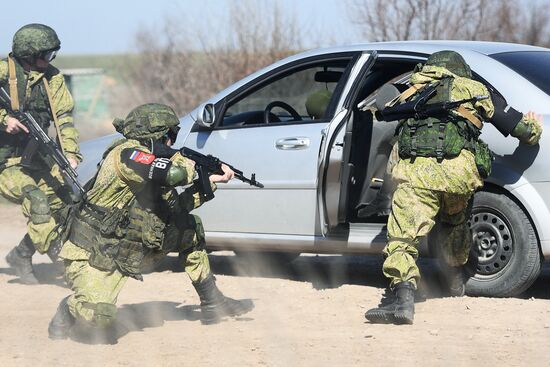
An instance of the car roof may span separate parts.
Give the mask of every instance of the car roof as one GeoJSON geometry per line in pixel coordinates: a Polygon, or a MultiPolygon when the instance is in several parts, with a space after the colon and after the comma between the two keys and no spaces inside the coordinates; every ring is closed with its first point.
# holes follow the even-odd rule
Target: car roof
{"type": "Polygon", "coordinates": [[[509,98],[508,103],[514,103],[515,107],[528,111],[534,109],[545,113],[550,111],[550,97],[518,74],[488,56],[500,53],[533,51],[538,52],[549,52],[548,48],[520,44],[499,42],[472,41],[426,40],[412,41],[377,42],[313,49],[289,56],[253,73],[228,87],[211,98],[207,102],[214,102],[259,76],[269,71],[289,63],[311,57],[342,53],[354,53],[373,50],[377,50],[381,56],[386,52],[394,53],[398,52],[415,53],[427,56],[438,51],[451,49],[460,53],[470,65],[476,65],[484,69],[483,76],[493,75],[487,81],[509,98]],[[518,90],[530,90],[530,94],[518,93],[518,90]],[[502,78],[503,73],[507,73],[507,79],[502,78]]]}
{"type": "Polygon", "coordinates": [[[430,54],[445,49],[450,49],[458,51],[472,51],[486,55],[508,52],[531,51],[550,51],[550,49],[542,47],[521,44],[498,42],[470,41],[434,40],[419,40],[415,41],[374,42],[316,49],[307,51],[295,56],[304,57],[306,53],[312,55],[320,54],[342,52],[351,52],[365,50],[394,51],[415,51],[421,53],[430,54]]]}

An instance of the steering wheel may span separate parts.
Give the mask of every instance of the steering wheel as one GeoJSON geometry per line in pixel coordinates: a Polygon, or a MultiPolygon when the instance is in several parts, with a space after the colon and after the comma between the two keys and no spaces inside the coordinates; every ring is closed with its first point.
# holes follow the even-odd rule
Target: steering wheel
{"type": "Polygon", "coordinates": [[[266,106],[264,110],[264,123],[268,124],[269,122],[270,124],[270,115],[272,115],[271,110],[276,107],[282,108],[286,111],[292,116],[294,122],[295,121],[300,121],[303,119],[302,118],[298,112],[292,107],[288,104],[284,102],[280,101],[273,101],[266,106]]]}

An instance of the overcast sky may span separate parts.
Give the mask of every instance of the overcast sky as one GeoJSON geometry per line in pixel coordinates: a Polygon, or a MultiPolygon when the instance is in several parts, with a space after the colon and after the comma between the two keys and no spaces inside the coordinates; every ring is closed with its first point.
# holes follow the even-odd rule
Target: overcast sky
{"type": "MultiPolygon", "coordinates": [[[[132,51],[133,37],[139,27],[159,24],[166,15],[180,14],[184,12],[194,20],[211,25],[214,29],[223,29],[228,26],[215,17],[227,10],[229,2],[238,0],[100,0],[23,0],[23,1],[2,1],[3,25],[0,35],[0,54],[4,55],[11,50],[11,41],[14,33],[22,26],[29,23],[42,23],[53,27],[61,38],[63,54],[120,53],[132,51]]],[[[282,4],[284,8],[295,14],[301,25],[310,33],[320,34],[327,40],[326,44],[359,42],[358,33],[354,27],[348,24],[345,2],[341,0],[266,0],[267,2],[276,1],[282,4]]],[[[317,45],[309,45],[306,39],[306,48],[317,45]]]]}

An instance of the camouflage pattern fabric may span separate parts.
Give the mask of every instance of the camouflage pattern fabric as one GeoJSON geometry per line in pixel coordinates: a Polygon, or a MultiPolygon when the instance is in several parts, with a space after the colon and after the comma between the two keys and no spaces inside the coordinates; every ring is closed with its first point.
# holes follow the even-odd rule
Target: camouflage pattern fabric
{"type": "Polygon", "coordinates": [[[149,139],[159,140],[171,130],[179,130],[179,120],[173,109],[165,105],[154,103],[150,103],[134,108],[124,120],[116,118],[113,123],[116,130],[127,138],[142,141],[149,139]]]}
{"type": "MultiPolygon", "coordinates": [[[[68,158],[73,158],[79,162],[83,160],[78,145],[79,134],[75,127],[72,114],[74,106],[74,101],[66,85],[63,75],[50,65],[48,70],[44,73],[36,71],[25,72],[28,81],[26,85],[25,95],[29,98],[32,89],[42,84],[42,80],[45,74],[52,74],[49,84],[51,90],[53,107],[57,115],[60,127],[61,143],[68,158]]],[[[8,76],[8,64],[6,59],[0,61],[0,85],[7,85],[8,76]]],[[[6,125],[6,120],[7,114],[6,110],[0,108],[0,128],[6,125]]],[[[19,164],[19,160],[11,160],[10,165],[19,164]]],[[[24,96],[20,95],[19,98],[22,100],[24,96]]]]}
{"type": "Polygon", "coordinates": [[[388,220],[388,244],[384,250],[385,260],[383,266],[384,275],[389,278],[391,287],[400,282],[409,281],[415,284],[420,277],[420,273],[416,263],[418,256],[418,245],[421,238],[427,236],[437,221],[441,222],[446,227],[448,236],[442,239],[442,243],[437,243],[442,257],[450,266],[459,266],[466,263],[471,245],[471,237],[467,222],[469,214],[467,209],[471,194],[456,194],[416,187],[408,183],[400,183],[394,193],[392,204],[392,211],[388,220]]]}
{"type": "Polygon", "coordinates": [[[524,115],[522,119],[514,129],[511,133],[511,135],[517,138],[522,142],[530,145],[534,145],[538,143],[540,139],[542,132],[542,125],[538,123],[535,119],[531,119],[524,115]]]}
{"type": "MultiPolygon", "coordinates": [[[[204,247],[204,230],[199,217],[189,214],[189,211],[202,203],[193,186],[180,194],[170,187],[164,188],[163,199],[170,203],[170,220],[167,225],[162,248],[149,253],[141,265],[145,268],[150,268],[169,252],[180,252],[186,272],[193,282],[199,282],[207,278],[211,273],[208,257],[204,247]]],[[[116,270],[109,272],[96,269],[89,264],[90,253],[69,241],[64,244],[59,257],[65,260],[65,276],[74,293],[68,300],[71,313],[77,318],[99,325],[95,305],[101,304],[104,310],[108,304],[114,306],[126,280],[127,276],[116,270]]],[[[151,152],[136,140],[129,139],[115,146],[105,158],[93,187],[88,194],[89,203],[106,208],[124,208],[146,187],[147,181],[121,161],[121,152],[127,148],[135,148],[145,152],[151,152]]],[[[188,172],[187,176],[191,181],[194,176],[194,169],[189,160],[177,153],[171,160],[175,166],[183,167],[188,172]]]]}
{"type": "Polygon", "coordinates": [[[58,236],[54,230],[57,225],[55,217],[56,213],[65,208],[66,203],[70,203],[69,193],[65,187],[57,166],[51,171],[34,171],[31,173],[22,169],[19,165],[15,165],[0,171],[0,194],[5,198],[15,203],[22,205],[23,214],[27,219],[27,230],[30,238],[37,250],[41,253],[45,253],[48,249],[51,242],[58,236]],[[34,187],[42,191],[47,199],[47,203],[45,203],[51,213],[45,221],[41,220],[33,220],[33,216],[37,214],[46,214],[37,212],[45,212],[44,208],[36,208],[37,203],[32,201],[24,192],[30,187],[34,187]]]}
{"type": "Polygon", "coordinates": [[[60,48],[60,41],[55,31],[50,27],[42,24],[32,23],[34,24],[29,24],[22,27],[14,34],[12,48],[13,53],[18,57],[27,58],[25,57],[35,56],[43,51],[55,50],[60,48]]]}
{"type": "MultiPolygon", "coordinates": [[[[439,162],[435,157],[418,157],[411,159],[392,160],[392,176],[398,185],[393,197],[391,213],[388,220],[388,243],[384,251],[386,257],[383,267],[383,272],[390,280],[392,287],[399,282],[409,281],[416,285],[420,275],[416,262],[418,255],[418,245],[421,238],[427,236],[438,220],[442,224],[437,245],[441,256],[447,264],[454,267],[462,265],[467,261],[472,239],[467,223],[469,212],[468,204],[474,192],[484,185],[476,166],[474,154],[464,148],[457,157],[439,162]]],[[[434,65],[426,65],[411,76],[411,84],[419,84],[430,83],[448,76],[453,76],[455,81],[451,90],[451,100],[458,100],[480,95],[490,95],[484,85],[466,77],[459,76],[440,66],[434,65]]],[[[536,120],[528,119],[525,115],[512,134],[524,143],[535,144],[539,141],[542,128],[536,120]]],[[[464,104],[467,110],[482,120],[490,120],[494,113],[494,107],[490,99],[464,104]]]]}
{"type": "MultiPolygon", "coordinates": [[[[37,250],[41,253],[47,252],[50,244],[57,236],[53,230],[57,226],[55,214],[68,203],[72,202],[66,197],[59,197],[60,193],[64,192],[62,179],[57,166],[52,167],[51,172],[41,167],[31,170],[24,170],[20,165],[20,157],[15,156],[0,162],[0,195],[9,200],[22,205],[23,213],[28,220],[28,233],[37,250]],[[48,219],[46,223],[33,223],[32,217],[33,209],[32,201],[25,196],[22,190],[26,187],[38,187],[48,199],[48,203],[52,217],[48,219]]],[[[59,118],[61,141],[68,158],[72,158],[79,162],[82,160],[78,144],[78,133],[74,126],[72,114],[74,103],[71,95],[65,83],[63,75],[57,72],[53,73],[51,67],[45,72],[51,75],[50,86],[53,97],[53,108],[59,118]]],[[[45,73],[33,71],[24,73],[27,78],[25,86],[25,96],[19,95],[20,99],[29,98],[33,90],[42,83],[45,73]]],[[[8,64],[6,59],[0,61],[0,85],[7,85],[8,76],[8,64]]],[[[7,111],[0,108],[0,131],[6,124],[7,111]]]]}
{"type": "MultiPolygon", "coordinates": [[[[71,314],[78,319],[97,324],[96,314],[91,306],[98,303],[115,305],[119,294],[128,278],[117,270],[110,272],[98,270],[91,266],[88,261],[90,253],[68,241],[64,245],[59,255],[64,260],[65,268],[65,278],[73,293],[69,298],[68,302],[71,314]]],[[[186,252],[190,250],[182,259],[185,271],[192,282],[201,282],[209,276],[211,272],[208,256],[205,250],[196,248],[204,238],[204,232],[201,225],[196,228],[188,228],[182,231],[180,246],[175,246],[172,250],[186,252]]],[[[144,260],[143,266],[147,268],[154,268],[155,263],[161,260],[168,252],[161,252],[151,255],[144,260]]],[[[193,223],[188,220],[188,224],[193,223]]]]}

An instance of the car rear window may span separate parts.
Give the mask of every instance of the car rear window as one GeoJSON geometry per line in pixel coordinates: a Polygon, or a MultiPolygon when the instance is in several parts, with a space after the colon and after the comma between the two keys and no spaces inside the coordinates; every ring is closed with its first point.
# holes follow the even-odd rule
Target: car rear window
{"type": "Polygon", "coordinates": [[[523,51],[521,52],[512,52],[493,54],[491,57],[502,63],[515,71],[527,79],[546,93],[550,95],[550,52],[542,51],[523,51]]]}

